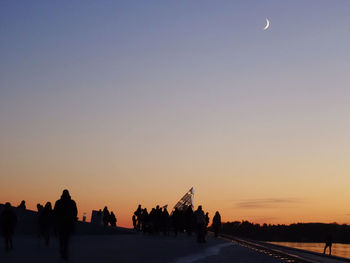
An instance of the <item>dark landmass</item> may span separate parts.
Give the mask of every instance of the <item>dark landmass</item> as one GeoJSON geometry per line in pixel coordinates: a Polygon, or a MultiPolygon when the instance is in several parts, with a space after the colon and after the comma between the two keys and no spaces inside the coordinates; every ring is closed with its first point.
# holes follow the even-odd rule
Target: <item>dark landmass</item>
{"type": "Polygon", "coordinates": [[[237,222],[228,222],[223,224],[222,228],[222,232],[227,234],[245,238],[253,239],[261,241],[282,242],[325,242],[327,235],[331,234],[333,242],[338,243],[350,243],[350,226],[345,224],[341,225],[334,223],[330,224],[320,223],[299,223],[288,225],[272,225],[262,224],[264,225],[250,223],[249,221],[244,221],[240,222],[236,221],[237,222]]]}

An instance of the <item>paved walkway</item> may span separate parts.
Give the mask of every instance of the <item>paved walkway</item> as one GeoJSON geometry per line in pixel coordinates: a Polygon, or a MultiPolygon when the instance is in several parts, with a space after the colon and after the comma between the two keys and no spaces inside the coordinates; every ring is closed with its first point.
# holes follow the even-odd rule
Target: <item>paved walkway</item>
{"type": "MultiPolygon", "coordinates": [[[[225,240],[209,237],[207,243],[203,244],[196,244],[194,236],[190,237],[185,235],[164,237],[162,236],[147,236],[135,234],[136,235],[97,235],[93,236],[89,235],[75,236],[72,240],[71,245],[69,262],[77,262],[88,263],[92,262],[125,263],[149,262],[156,263],[189,263],[194,262],[198,263],[211,262],[219,263],[234,262],[257,263],[261,262],[268,263],[280,263],[281,261],[231,242],[225,240]]],[[[13,263],[34,262],[38,263],[57,262],[64,262],[59,258],[57,241],[54,239],[49,247],[45,247],[43,243],[38,241],[35,237],[29,236],[17,236],[14,241],[14,245],[15,249],[8,254],[5,254],[4,249],[3,242],[0,243],[0,262],[5,263],[9,262],[13,263]]]]}

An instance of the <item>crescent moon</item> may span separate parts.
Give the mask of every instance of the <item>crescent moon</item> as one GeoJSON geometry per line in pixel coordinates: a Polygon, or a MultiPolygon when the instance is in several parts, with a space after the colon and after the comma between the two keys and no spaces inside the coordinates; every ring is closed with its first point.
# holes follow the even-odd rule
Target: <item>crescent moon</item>
{"type": "Polygon", "coordinates": [[[269,28],[270,24],[269,20],[266,18],[266,25],[263,29],[263,30],[267,30],[269,28]]]}

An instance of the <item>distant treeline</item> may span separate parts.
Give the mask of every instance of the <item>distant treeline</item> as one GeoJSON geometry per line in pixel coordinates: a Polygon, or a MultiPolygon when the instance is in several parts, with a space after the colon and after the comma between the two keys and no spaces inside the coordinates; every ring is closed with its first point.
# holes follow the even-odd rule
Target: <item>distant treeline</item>
{"type": "Polygon", "coordinates": [[[299,223],[288,225],[279,225],[255,224],[245,221],[240,222],[236,221],[237,222],[227,222],[222,225],[222,232],[226,234],[263,241],[308,242],[325,242],[327,235],[331,234],[333,242],[338,243],[350,243],[350,226],[345,224],[341,225],[334,223],[330,224],[320,223],[299,223]]]}

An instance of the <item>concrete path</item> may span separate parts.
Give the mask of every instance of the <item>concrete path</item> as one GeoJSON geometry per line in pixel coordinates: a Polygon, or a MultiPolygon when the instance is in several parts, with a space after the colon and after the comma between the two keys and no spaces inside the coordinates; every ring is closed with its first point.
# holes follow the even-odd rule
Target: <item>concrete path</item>
{"type": "MultiPolygon", "coordinates": [[[[88,235],[76,236],[72,238],[69,262],[90,263],[94,262],[109,263],[144,263],[148,262],[157,263],[186,263],[197,262],[195,263],[208,262],[223,263],[234,262],[257,263],[261,262],[268,263],[280,263],[281,261],[231,242],[222,239],[208,238],[208,242],[204,244],[196,244],[194,236],[190,237],[183,235],[177,237],[171,236],[167,237],[161,236],[145,236],[141,234],[133,235],[88,235]]],[[[49,247],[45,247],[43,243],[38,241],[35,237],[29,236],[17,236],[14,241],[14,250],[7,254],[4,251],[3,241],[0,244],[0,262],[3,263],[46,262],[64,262],[59,258],[57,240],[53,239],[49,247]]]]}

